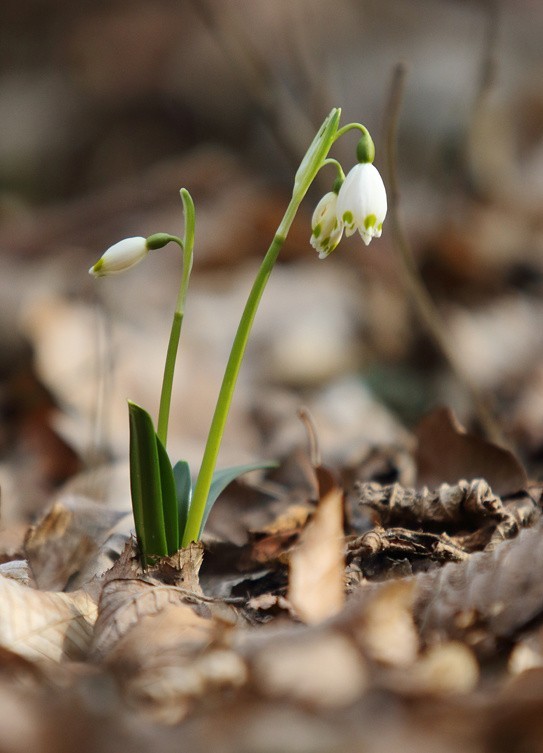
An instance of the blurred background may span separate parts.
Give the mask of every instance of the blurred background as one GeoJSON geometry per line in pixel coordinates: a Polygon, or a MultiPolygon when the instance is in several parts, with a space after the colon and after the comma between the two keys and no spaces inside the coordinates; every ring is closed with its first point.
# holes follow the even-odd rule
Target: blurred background
{"type": "MultiPolygon", "coordinates": [[[[0,476],[4,521],[31,514],[58,485],[78,471],[109,459],[127,463],[127,397],[155,412],[179,270],[177,250],[166,249],[124,276],[96,281],[86,271],[109,245],[125,236],[183,232],[179,187],[190,189],[198,210],[196,255],[177,378],[171,438],[171,455],[188,457],[196,470],[226,358],[248,289],[288,201],[297,164],[323,118],[334,105],[343,108],[343,123],[360,120],[372,131],[377,149],[376,164],[386,178],[387,104],[394,65],[402,61],[408,68],[399,124],[398,168],[401,212],[417,262],[464,370],[485,396],[504,434],[536,475],[543,456],[543,6],[539,0],[276,0],[92,0],[4,0],[0,8],[0,389],[0,476]]],[[[256,322],[223,449],[223,462],[239,463],[264,455],[282,456],[306,441],[295,408],[307,403],[315,417],[325,458],[331,463],[359,455],[375,445],[410,444],[410,431],[432,406],[449,404],[466,425],[478,429],[470,399],[416,316],[402,281],[390,226],[367,249],[357,237],[345,242],[323,263],[309,246],[311,212],[334,176],[324,171],[299,215],[270,282],[256,322]]],[[[346,137],[333,151],[347,171],[355,159],[355,137],[346,137]]]]}

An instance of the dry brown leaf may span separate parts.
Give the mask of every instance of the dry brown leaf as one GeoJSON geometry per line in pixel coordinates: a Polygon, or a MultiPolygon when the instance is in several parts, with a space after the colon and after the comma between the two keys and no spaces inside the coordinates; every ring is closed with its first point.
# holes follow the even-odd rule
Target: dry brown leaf
{"type": "MultiPolygon", "coordinates": [[[[145,710],[154,720],[167,723],[177,723],[184,718],[194,701],[210,690],[238,687],[246,681],[245,662],[223,643],[232,625],[226,623],[226,616],[222,613],[214,620],[210,619],[211,611],[200,594],[179,586],[167,585],[148,580],[123,578],[109,581],[105,584],[100,601],[100,612],[96,628],[93,654],[95,659],[105,661],[120,682],[125,696],[132,703],[145,710]],[[186,601],[190,600],[197,603],[192,606],[186,601]]],[[[174,570],[178,577],[180,572],[165,560],[175,561],[175,556],[159,562],[154,570],[169,578],[174,570]]],[[[180,554],[190,558],[190,552],[183,550],[180,554]]],[[[201,547],[194,548],[201,556],[201,547]]]]}
{"type": "Polygon", "coordinates": [[[276,696],[322,708],[336,708],[352,703],[362,694],[368,684],[368,674],[362,658],[354,643],[346,636],[333,630],[312,632],[305,630],[287,640],[273,640],[254,656],[252,662],[253,675],[258,688],[267,695],[276,696]]]}
{"type": "Polygon", "coordinates": [[[290,558],[288,597],[296,612],[303,621],[310,624],[318,623],[339,612],[345,600],[344,585],[344,571],[343,490],[329,478],[324,478],[331,475],[321,468],[319,474],[320,499],[314,516],[301,533],[298,545],[293,551],[290,558]]]}
{"type": "Polygon", "coordinates": [[[24,544],[28,562],[38,587],[44,590],[61,590],[65,589],[71,577],[80,572],[95,555],[113,527],[124,514],[77,495],[64,496],[63,502],[56,501],[39,523],[28,530],[24,544]]]}
{"type": "Polygon", "coordinates": [[[543,629],[539,626],[536,630],[524,636],[521,640],[517,642],[511,653],[508,663],[508,667],[510,672],[515,675],[531,669],[543,667],[543,629]]]}
{"type": "Polygon", "coordinates": [[[91,641],[92,631],[97,611],[96,604],[86,592],[80,591],[69,594],[42,592],[26,587],[11,579],[0,577],[0,646],[32,660],[45,659],[58,662],[67,659],[78,659],[86,655],[91,641]]]}
{"type": "Polygon", "coordinates": [[[247,673],[244,660],[227,647],[215,646],[216,626],[212,620],[201,617],[187,604],[171,604],[158,613],[144,617],[120,641],[108,658],[108,665],[115,670],[117,678],[121,681],[124,693],[132,702],[145,709],[155,720],[168,723],[176,723],[183,719],[193,702],[212,690],[237,687],[245,682],[247,673]]]}
{"type": "Polygon", "coordinates": [[[163,724],[178,724],[186,717],[195,701],[215,690],[236,688],[246,683],[247,670],[243,661],[234,652],[221,650],[207,653],[184,667],[178,657],[176,662],[159,667],[148,668],[133,676],[124,689],[130,701],[144,708],[147,715],[157,722],[163,724]]]}
{"type": "Polygon", "coordinates": [[[195,596],[203,595],[199,580],[199,573],[203,558],[203,545],[199,542],[192,542],[189,546],[179,550],[171,556],[160,558],[157,563],[146,571],[147,577],[157,583],[181,587],[195,596]]]}
{"type": "Polygon", "coordinates": [[[29,586],[35,586],[27,560],[12,560],[7,562],[0,564],[0,576],[13,579],[22,585],[29,586]]]}
{"type": "Polygon", "coordinates": [[[440,534],[414,531],[402,528],[375,528],[365,534],[349,541],[348,548],[348,559],[353,576],[357,571],[369,580],[380,580],[411,575],[421,569],[427,569],[429,564],[434,562],[438,563],[463,561],[470,555],[450,537],[445,533],[440,534]]]}
{"type": "Polygon", "coordinates": [[[372,593],[361,612],[348,619],[348,628],[369,657],[375,661],[389,666],[406,667],[414,663],[419,649],[419,641],[413,615],[414,591],[413,583],[408,581],[395,581],[381,586],[372,593]]]}
{"type": "Polygon", "coordinates": [[[453,641],[430,647],[419,659],[410,673],[403,673],[401,678],[395,677],[395,688],[404,692],[440,695],[467,693],[475,688],[479,679],[479,666],[472,651],[464,644],[457,641],[453,641]]]}
{"type": "Polygon", "coordinates": [[[497,639],[510,637],[543,610],[543,525],[539,523],[532,528],[523,531],[515,539],[504,542],[491,551],[476,553],[462,564],[448,565],[437,571],[417,577],[417,605],[416,612],[423,636],[430,641],[438,635],[460,639],[483,650],[493,650],[497,639]]]}
{"type": "Polygon", "coordinates": [[[93,643],[93,655],[95,659],[101,659],[112,651],[123,637],[139,623],[146,616],[155,615],[170,605],[182,605],[186,596],[186,591],[173,586],[158,585],[142,580],[119,579],[109,581],[103,588],[99,603],[99,613],[95,628],[93,643]]]}
{"type": "Polygon", "coordinates": [[[424,527],[437,525],[441,530],[445,529],[450,533],[452,529],[469,527],[485,519],[505,520],[509,515],[499,498],[495,496],[487,482],[481,478],[470,481],[463,480],[453,485],[441,484],[434,492],[424,488],[420,491],[403,487],[397,483],[385,486],[372,482],[358,485],[359,503],[368,506],[378,514],[382,526],[424,527]]]}
{"type": "Polygon", "coordinates": [[[170,605],[185,607],[185,601],[189,598],[198,602],[202,594],[198,580],[198,572],[202,561],[203,549],[201,544],[193,544],[169,557],[163,558],[142,577],[132,577],[139,569],[139,564],[135,558],[132,546],[127,546],[116,564],[106,576],[107,581],[103,587],[99,602],[99,613],[94,632],[93,651],[95,658],[99,659],[110,653],[124,636],[136,626],[144,617],[155,615],[170,605]]]}
{"type": "Polygon", "coordinates": [[[418,482],[420,486],[435,487],[444,482],[453,484],[462,479],[484,478],[497,495],[504,496],[518,492],[526,488],[527,482],[526,472],[517,458],[509,451],[466,432],[461,426],[448,408],[440,408],[427,415],[420,423],[416,431],[418,446],[416,456],[418,468],[418,482]]]}

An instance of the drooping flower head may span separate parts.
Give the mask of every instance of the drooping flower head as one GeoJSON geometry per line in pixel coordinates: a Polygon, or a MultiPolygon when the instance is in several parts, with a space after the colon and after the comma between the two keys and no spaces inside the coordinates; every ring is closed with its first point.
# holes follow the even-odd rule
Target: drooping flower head
{"type": "Polygon", "coordinates": [[[132,267],[141,261],[149,253],[149,247],[145,238],[141,237],[130,237],[122,240],[112,245],[90,269],[88,274],[99,277],[120,273],[132,267]]]}
{"type": "Polygon", "coordinates": [[[321,259],[326,258],[337,246],[341,239],[343,232],[343,224],[338,220],[337,213],[337,204],[338,196],[335,191],[330,191],[322,197],[314,211],[312,218],[312,232],[310,240],[311,245],[317,250],[321,259]]]}
{"type": "Polygon", "coordinates": [[[89,269],[89,273],[95,277],[102,277],[124,272],[137,264],[145,258],[150,250],[161,249],[171,241],[178,243],[183,248],[182,241],[175,236],[164,233],[156,233],[146,238],[140,237],[133,237],[124,239],[111,246],[93,266],[89,269]]]}
{"type": "Polygon", "coordinates": [[[384,220],[387,212],[387,197],[383,181],[377,169],[369,162],[356,164],[350,171],[340,189],[338,197],[336,210],[338,219],[344,226],[346,235],[349,236],[358,230],[365,244],[369,244],[373,237],[380,237],[384,220]]]}
{"type": "Polygon", "coordinates": [[[363,126],[357,125],[364,133],[357,146],[358,164],[354,166],[343,180],[343,172],[338,164],[340,176],[334,186],[334,190],[326,194],[320,201],[313,214],[311,244],[319,253],[319,258],[326,258],[336,247],[340,241],[344,231],[348,237],[358,230],[365,244],[369,244],[373,238],[381,235],[383,222],[387,212],[387,198],[384,184],[378,171],[373,164],[375,149],[370,134],[363,126]]]}

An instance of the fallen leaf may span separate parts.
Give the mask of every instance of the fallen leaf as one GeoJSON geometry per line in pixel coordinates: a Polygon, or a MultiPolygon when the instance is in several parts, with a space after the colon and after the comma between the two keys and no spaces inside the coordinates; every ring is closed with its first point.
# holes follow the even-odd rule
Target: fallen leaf
{"type": "Polygon", "coordinates": [[[26,560],[12,560],[7,562],[0,564],[0,576],[13,579],[22,585],[29,586],[34,586],[33,577],[26,560]]]}
{"type": "Polygon", "coordinates": [[[362,610],[348,618],[347,626],[359,645],[363,647],[364,651],[372,660],[389,666],[406,667],[413,664],[417,656],[419,648],[419,639],[413,616],[414,586],[410,581],[396,581],[382,585],[370,594],[362,610]]]}
{"type": "Polygon", "coordinates": [[[201,544],[192,544],[173,555],[161,559],[151,568],[142,573],[139,564],[131,546],[127,545],[118,562],[106,576],[106,581],[101,591],[93,642],[93,657],[100,659],[112,652],[121,639],[145,617],[156,615],[171,605],[184,607],[188,597],[198,603],[202,594],[198,580],[198,572],[202,561],[203,549],[201,544]],[[133,577],[138,572],[141,577],[133,577]]]}
{"type": "Polygon", "coordinates": [[[64,590],[72,577],[85,569],[94,558],[117,522],[124,517],[124,513],[110,509],[87,498],[75,495],[63,496],[63,502],[56,501],[38,524],[30,528],[25,537],[24,547],[31,571],[39,588],[43,590],[64,590]]]}
{"type": "Polygon", "coordinates": [[[92,633],[97,611],[96,604],[85,591],[79,591],[69,594],[38,591],[27,587],[9,578],[0,577],[0,646],[31,660],[45,659],[57,662],[68,659],[79,659],[86,655],[91,642],[92,633]]]}
{"type": "Polygon", "coordinates": [[[462,479],[470,480],[480,478],[485,480],[497,495],[506,496],[524,490],[528,483],[525,469],[517,458],[508,450],[466,432],[456,420],[451,410],[447,408],[439,408],[427,415],[419,424],[415,432],[418,439],[418,447],[416,453],[419,486],[435,487],[444,482],[453,484],[462,479]]]}
{"type": "Polygon", "coordinates": [[[293,549],[290,559],[289,568],[288,598],[302,621],[312,624],[320,622],[337,613],[343,605],[345,598],[344,587],[344,570],[343,491],[335,482],[329,472],[320,468],[318,474],[320,499],[314,516],[302,531],[297,547],[293,549]]]}
{"type": "Polygon", "coordinates": [[[452,641],[430,647],[419,659],[408,676],[405,672],[403,677],[406,681],[402,688],[403,692],[443,695],[471,692],[476,686],[479,679],[479,666],[472,651],[463,643],[456,641],[452,641]]]}
{"type": "Polygon", "coordinates": [[[511,653],[508,663],[508,668],[511,673],[516,675],[528,670],[536,668],[543,668],[543,632],[540,626],[539,628],[522,637],[516,644],[511,653]]]}
{"type": "Polygon", "coordinates": [[[252,658],[251,666],[255,682],[259,690],[267,695],[283,698],[321,708],[332,709],[353,703],[366,689],[368,682],[368,674],[361,655],[353,641],[336,631],[309,632],[305,630],[287,640],[272,640],[252,658]]]}
{"type": "Polygon", "coordinates": [[[368,580],[382,580],[410,575],[420,569],[427,570],[430,563],[461,562],[470,555],[448,535],[415,531],[401,528],[376,528],[367,533],[350,541],[348,545],[348,563],[355,566],[368,580]]]}
{"type": "Polygon", "coordinates": [[[386,486],[375,483],[358,484],[359,503],[373,509],[378,515],[381,525],[386,526],[403,526],[417,529],[430,527],[448,531],[469,528],[489,518],[500,522],[509,517],[509,513],[505,510],[501,500],[494,494],[486,481],[480,478],[470,481],[461,480],[455,485],[442,484],[434,491],[430,491],[425,487],[420,491],[403,487],[398,483],[386,486]]]}
{"type": "Polygon", "coordinates": [[[423,637],[432,640],[437,636],[461,640],[483,651],[494,651],[498,640],[512,636],[543,610],[543,525],[539,523],[532,528],[524,530],[514,539],[503,542],[490,551],[477,553],[461,564],[447,565],[440,570],[418,576],[416,580],[417,586],[417,602],[416,613],[423,637]]]}

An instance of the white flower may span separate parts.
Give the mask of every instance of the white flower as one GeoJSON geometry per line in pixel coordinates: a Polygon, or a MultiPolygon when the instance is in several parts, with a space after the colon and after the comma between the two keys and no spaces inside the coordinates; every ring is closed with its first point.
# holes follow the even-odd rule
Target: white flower
{"type": "Polygon", "coordinates": [[[355,165],[348,174],[339,191],[336,210],[338,221],[344,226],[346,235],[350,237],[357,229],[367,246],[373,237],[381,236],[383,222],[387,211],[387,200],[385,187],[382,179],[378,171],[373,164],[367,162],[355,165]]]}
{"type": "Polygon", "coordinates": [[[336,193],[332,191],[324,195],[316,207],[312,217],[312,234],[310,240],[311,245],[319,252],[319,258],[326,258],[336,247],[340,241],[343,233],[343,223],[338,220],[337,209],[337,203],[338,197],[336,193]]]}
{"type": "Polygon", "coordinates": [[[148,254],[149,250],[145,237],[131,237],[120,241],[111,246],[93,266],[89,269],[89,274],[98,277],[119,273],[128,269],[140,262],[148,254]]]}

